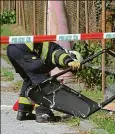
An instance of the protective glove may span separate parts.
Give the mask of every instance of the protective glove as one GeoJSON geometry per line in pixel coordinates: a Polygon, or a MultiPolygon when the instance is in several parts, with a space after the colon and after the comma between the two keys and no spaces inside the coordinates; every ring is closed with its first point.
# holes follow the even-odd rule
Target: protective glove
{"type": "Polygon", "coordinates": [[[71,61],[73,62],[70,62],[69,61],[68,66],[72,68],[72,70],[76,70],[80,68],[81,65],[80,62],[76,61],[71,61]]]}

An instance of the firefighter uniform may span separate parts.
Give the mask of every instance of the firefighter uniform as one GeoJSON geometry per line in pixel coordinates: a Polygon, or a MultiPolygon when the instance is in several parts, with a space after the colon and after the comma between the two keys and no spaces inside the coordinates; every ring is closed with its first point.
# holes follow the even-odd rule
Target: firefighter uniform
{"type": "Polygon", "coordinates": [[[72,66],[74,65],[70,63],[73,61],[73,60],[68,53],[66,53],[64,49],[60,46],[57,44],[53,42],[46,42],[42,43],[36,43],[14,44],[9,44],[7,48],[7,55],[10,61],[14,67],[17,73],[21,74],[19,75],[24,79],[20,94],[19,101],[19,107],[18,111],[29,112],[30,112],[33,110],[33,106],[32,102],[29,101],[28,98],[25,97],[25,94],[27,90],[30,86],[35,85],[41,82],[49,77],[49,72],[54,68],[57,66],[62,68],[68,65],[69,62],[71,67],[72,66]]]}

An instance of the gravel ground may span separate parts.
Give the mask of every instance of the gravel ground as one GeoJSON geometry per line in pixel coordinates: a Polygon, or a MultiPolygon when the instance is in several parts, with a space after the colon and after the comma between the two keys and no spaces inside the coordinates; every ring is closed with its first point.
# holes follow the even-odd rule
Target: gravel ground
{"type": "Polygon", "coordinates": [[[1,92],[1,134],[79,134],[79,131],[77,129],[73,128],[72,128],[66,124],[62,123],[38,123],[34,121],[36,120],[21,121],[21,122],[16,120],[16,112],[12,110],[12,106],[17,98],[18,93],[8,92],[1,92]]]}

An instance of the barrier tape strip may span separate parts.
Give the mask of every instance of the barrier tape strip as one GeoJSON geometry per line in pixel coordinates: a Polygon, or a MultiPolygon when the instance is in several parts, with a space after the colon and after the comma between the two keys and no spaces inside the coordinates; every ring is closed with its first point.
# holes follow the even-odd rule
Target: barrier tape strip
{"type": "Polygon", "coordinates": [[[67,34],[51,35],[37,35],[33,36],[35,35],[31,36],[0,36],[0,44],[11,44],[9,43],[13,44],[26,43],[34,43],[48,41],[70,41],[85,40],[100,39],[114,39],[115,37],[115,32],[109,32],[107,33],[90,33],[74,34],[67,34]]]}

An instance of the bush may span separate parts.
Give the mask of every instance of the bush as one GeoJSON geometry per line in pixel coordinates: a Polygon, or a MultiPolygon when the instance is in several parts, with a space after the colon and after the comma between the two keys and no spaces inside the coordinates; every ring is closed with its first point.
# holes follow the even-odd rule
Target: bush
{"type": "Polygon", "coordinates": [[[12,24],[16,23],[16,12],[14,11],[7,11],[7,10],[3,12],[0,16],[0,24],[12,24]]]}
{"type": "MultiPolygon", "coordinates": [[[[100,70],[98,69],[94,69],[90,67],[86,67],[85,65],[84,69],[82,69],[79,73],[75,74],[82,79],[85,83],[87,88],[93,88],[97,87],[97,89],[101,90],[102,78],[102,73],[100,68],[100,70]]],[[[90,56],[94,54],[95,53],[96,53],[103,49],[102,48],[100,44],[94,44],[94,43],[89,46],[88,44],[81,42],[83,43],[76,43],[74,46],[74,50],[78,51],[79,52],[80,52],[84,59],[85,59],[90,56]]],[[[102,55],[101,55],[97,57],[92,60],[93,61],[88,62],[90,65],[100,67],[102,64],[102,55]]],[[[107,84],[111,84],[115,82],[115,75],[109,73],[107,74],[106,75],[106,82],[107,84]]],[[[110,56],[108,55],[106,55],[106,60],[105,64],[108,66],[110,66],[112,62],[112,60],[110,56]]],[[[107,48],[111,48],[112,44],[109,42],[106,44],[107,48]]]]}

